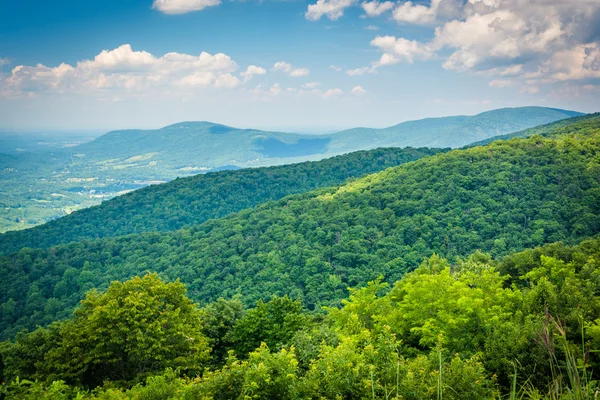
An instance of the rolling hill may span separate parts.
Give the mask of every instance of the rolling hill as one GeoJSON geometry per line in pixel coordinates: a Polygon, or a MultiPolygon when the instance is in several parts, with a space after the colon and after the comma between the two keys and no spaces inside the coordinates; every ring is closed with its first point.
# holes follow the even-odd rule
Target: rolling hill
{"type": "Polygon", "coordinates": [[[535,137],[496,142],[488,145],[431,156],[358,179],[341,186],[294,195],[187,229],[164,233],[147,233],[79,242],[43,249],[26,249],[0,258],[0,272],[4,278],[0,287],[1,327],[3,337],[12,337],[20,330],[67,317],[86,291],[93,288],[106,288],[111,280],[123,280],[146,271],[156,271],[170,280],[179,279],[188,286],[190,296],[197,301],[204,302],[240,294],[247,304],[276,295],[287,294],[302,301],[310,310],[325,305],[338,305],[348,286],[360,286],[380,276],[392,283],[434,253],[454,261],[479,249],[498,257],[526,248],[559,241],[572,242],[600,233],[600,121],[596,115],[582,119],[565,133],[551,138],[535,137]]]}
{"type": "Polygon", "coordinates": [[[235,128],[208,122],[183,122],[155,130],[134,130],[109,132],[95,140],[70,149],[89,161],[97,162],[116,159],[120,162],[126,161],[136,167],[146,163],[156,162],[166,168],[181,170],[187,168],[212,168],[235,164],[240,167],[271,165],[287,162],[310,159],[379,147],[461,147],[475,141],[482,140],[571,117],[583,115],[577,112],[539,107],[522,107],[493,110],[473,116],[461,116],[425,119],[406,122],[383,129],[356,128],[327,135],[306,135],[235,128]]]}
{"type": "Polygon", "coordinates": [[[74,212],[69,215],[30,229],[0,234],[0,253],[5,254],[15,252],[24,247],[41,248],[68,242],[146,232],[175,230],[186,226],[199,224],[209,219],[217,218],[271,200],[277,200],[287,195],[304,192],[322,187],[340,185],[349,179],[379,171],[437,153],[437,149],[389,148],[356,152],[319,161],[271,167],[252,168],[203,174],[177,179],[161,185],[153,185],[106,201],[99,205],[74,212]]]}
{"type": "Polygon", "coordinates": [[[63,148],[44,146],[49,151],[27,151],[15,153],[13,147],[1,150],[0,159],[0,192],[5,193],[0,210],[0,232],[28,228],[67,215],[76,210],[98,204],[102,201],[151,184],[166,182],[179,177],[219,170],[287,164],[320,159],[355,151],[386,147],[460,147],[475,141],[513,132],[581,114],[576,112],[539,107],[524,107],[494,110],[473,116],[458,116],[410,121],[382,129],[357,128],[328,135],[308,135],[235,128],[208,122],[184,122],[153,130],[135,130],[113,131],[81,145],[63,148]]]}
{"type": "Polygon", "coordinates": [[[509,140],[515,138],[526,138],[535,135],[539,135],[545,137],[550,137],[568,133],[574,133],[578,130],[582,130],[593,129],[597,121],[600,117],[600,113],[594,113],[592,114],[584,115],[558,121],[543,125],[537,126],[520,131],[508,134],[495,136],[487,139],[471,143],[467,147],[479,146],[488,144],[498,140],[509,140]]]}

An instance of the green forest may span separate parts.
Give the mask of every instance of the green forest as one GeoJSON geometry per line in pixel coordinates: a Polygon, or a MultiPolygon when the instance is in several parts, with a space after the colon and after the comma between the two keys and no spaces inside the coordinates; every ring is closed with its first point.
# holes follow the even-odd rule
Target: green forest
{"type": "Polygon", "coordinates": [[[25,247],[40,248],[87,239],[118,236],[136,233],[159,231],[169,231],[201,223],[209,219],[218,218],[272,200],[276,200],[291,194],[306,192],[314,189],[342,184],[348,179],[379,171],[437,153],[439,149],[388,148],[356,152],[320,161],[279,166],[215,172],[176,179],[163,185],[154,185],[105,201],[100,205],[77,211],[67,216],[27,230],[10,232],[0,235],[0,253],[7,254],[15,252],[25,247]]]}
{"type": "Polygon", "coordinates": [[[495,259],[479,251],[454,263],[435,255],[425,259],[415,270],[389,286],[379,278],[358,289],[352,289],[340,308],[327,308],[320,315],[304,310],[301,303],[286,296],[257,302],[253,308],[245,308],[239,298],[220,299],[201,308],[190,300],[181,281],[165,283],[155,273],[111,284],[105,292],[89,291],[70,319],[18,335],[15,341],[1,344],[2,395],[7,399],[413,399],[558,399],[594,399],[597,395],[596,371],[600,358],[594,350],[600,345],[600,305],[597,294],[600,289],[600,242],[597,238],[574,246],[553,244],[495,259]]]}
{"type": "Polygon", "coordinates": [[[0,396],[9,399],[595,399],[600,391],[600,139],[600,114],[592,114],[521,132],[518,137],[457,150],[385,149],[351,154],[319,162],[252,170],[230,171],[188,178],[134,192],[38,228],[1,236],[0,282],[0,396]]]}
{"type": "MultiPolygon", "coordinates": [[[[0,217],[0,232],[20,230],[43,224],[137,189],[196,174],[231,169],[250,168],[313,161],[346,153],[383,147],[458,147],[480,140],[580,115],[579,112],[542,107],[518,107],[492,110],[473,116],[455,116],[408,121],[382,129],[358,128],[321,135],[275,132],[252,129],[240,129],[215,123],[196,121],[182,122],[151,130],[121,130],[108,132],[92,140],[79,138],[66,142],[50,137],[37,139],[25,134],[15,137],[0,132],[0,217]]],[[[134,215],[128,214],[132,219],[132,229],[118,229],[118,234],[141,232],[142,223],[134,215]]],[[[159,228],[179,226],[178,214],[175,210],[159,228]]],[[[272,196],[257,196],[257,202],[248,201],[243,205],[247,207],[275,198],[272,196]]],[[[340,185],[344,180],[324,179],[325,185],[340,185]]],[[[90,232],[86,227],[85,233],[75,235],[75,239],[85,239],[90,232]]],[[[316,188],[318,184],[296,187],[305,191],[316,188]]],[[[97,233],[101,237],[112,231],[107,229],[97,233]]],[[[359,175],[378,171],[366,168],[359,175]]],[[[208,195],[209,202],[221,199],[208,195]]],[[[281,192],[288,195],[297,191],[281,192]]]]}

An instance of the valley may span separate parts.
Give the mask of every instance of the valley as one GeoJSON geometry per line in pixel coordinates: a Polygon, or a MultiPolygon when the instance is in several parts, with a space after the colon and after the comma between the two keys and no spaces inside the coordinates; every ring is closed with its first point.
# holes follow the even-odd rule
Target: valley
{"type": "Polygon", "coordinates": [[[34,144],[30,147],[9,136],[0,142],[0,191],[3,195],[0,206],[0,232],[30,228],[87,207],[99,204],[103,201],[149,185],[159,184],[180,177],[216,171],[313,161],[350,152],[385,147],[405,147],[458,148],[478,140],[484,140],[498,135],[507,134],[581,114],[576,112],[539,107],[524,107],[489,111],[472,117],[466,116],[435,118],[407,122],[383,129],[356,128],[327,135],[305,135],[234,128],[206,122],[186,122],[148,131],[137,130],[113,131],[84,143],[81,137],[66,137],[66,143],[42,146],[34,144]]]}
{"type": "Polygon", "coordinates": [[[600,309],[597,296],[600,222],[600,113],[565,119],[455,149],[387,148],[354,152],[317,161],[198,174],[139,189],[34,228],[0,234],[0,337],[1,392],[10,400],[43,393],[44,398],[143,398],[150,393],[158,398],[237,398],[248,392],[262,398],[331,398],[343,393],[348,398],[384,398],[395,391],[398,399],[434,399],[440,393],[451,399],[493,399],[519,395],[527,398],[568,399],[574,389],[589,394],[595,391],[597,355],[600,309]],[[564,372],[576,366],[578,382],[564,380],[564,372]],[[544,397],[525,397],[549,391],[544,397]],[[564,353],[565,362],[554,355],[564,353]]]}

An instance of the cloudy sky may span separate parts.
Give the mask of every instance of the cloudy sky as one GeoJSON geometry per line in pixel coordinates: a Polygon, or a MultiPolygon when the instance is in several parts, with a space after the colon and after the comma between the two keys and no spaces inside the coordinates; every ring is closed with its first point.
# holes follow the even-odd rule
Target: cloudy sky
{"type": "Polygon", "coordinates": [[[324,131],[355,126],[380,127],[423,117],[475,113],[495,108],[528,105],[538,105],[590,112],[600,110],[600,0],[416,0],[412,1],[296,0],[23,0],[3,2],[0,18],[0,130],[153,128],[184,120],[208,120],[240,127],[305,131],[324,131]]]}

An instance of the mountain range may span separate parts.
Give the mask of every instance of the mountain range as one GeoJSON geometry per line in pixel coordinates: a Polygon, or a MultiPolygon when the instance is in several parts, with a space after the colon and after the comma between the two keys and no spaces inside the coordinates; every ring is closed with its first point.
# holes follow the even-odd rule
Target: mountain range
{"type": "MultiPolygon", "coordinates": [[[[550,242],[574,242],[600,233],[600,184],[597,158],[600,129],[600,114],[572,118],[569,124],[558,122],[556,132],[550,126],[543,129],[544,136],[495,142],[488,145],[438,153],[337,185],[288,196],[222,217],[174,231],[142,233],[62,244],[44,249],[25,249],[0,257],[0,272],[5,278],[0,286],[0,306],[5,311],[1,328],[5,337],[11,337],[23,328],[33,328],[67,316],[88,289],[106,287],[113,280],[122,280],[147,271],[158,272],[169,280],[179,279],[188,286],[190,296],[197,301],[206,302],[239,294],[247,304],[276,295],[288,295],[301,300],[310,310],[325,305],[338,305],[347,287],[359,286],[379,277],[393,282],[434,253],[455,261],[480,249],[497,257],[550,242]]],[[[176,182],[162,186],[174,192],[170,194],[148,189],[139,194],[134,203],[111,201],[124,216],[122,224],[135,223],[138,209],[142,219],[151,217],[153,200],[142,200],[143,196],[168,197],[184,205],[174,205],[176,218],[185,215],[187,206],[195,198],[192,180],[188,180],[189,198],[176,182]]],[[[58,242],[79,230],[90,230],[117,215],[89,211],[74,219],[73,233],[58,223],[39,237],[56,235],[58,242]]],[[[254,191],[255,177],[268,177],[269,169],[252,177],[233,170],[228,184],[215,190],[254,191]],[[244,182],[235,185],[235,176],[244,182]]],[[[289,168],[290,177],[279,181],[284,187],[305,179],[308,166],[300,167],[283,166],[279,173],[289,168]]],[[[156,205],[157,221],[169,217],[161,209],[170,205],[159,201],[156,205]]],[[[248,202],[244,193],[225,194],[232,201],[248,202]]],[[[325,182],[335,169],[322,168],[319,172],[325,182]]],[[[343,158],[320,165],[344,165],[343,158]]],[[[205,192],[204,198],[218,200],[199,187],[195,193],[205,192]]],[[[198,204],[188,208],[191,214],[198,212],[198,204]]]]}
{"type": "Polygon", "coordinates": [[[458,116],[426,119],[406,122],[384,129],[356,128],[325,135],[310,135],[234,128],[208,122],[184,122],[153,130],[126,130],[109,132],[91,141],[77,145],[72,141],[57,147],[54,135],[49,145],[37,141],[28,146],[21,137],[10,136],[0,143],[7,146],[0,151],[0,191],[5,194],[0,204],[0,232],[29,228],[99,203],[104,200],[149,185],[166,182],[179,177],[215,171],[313,161],[350,152],[385,147],[416,147],[457,148],[474,142],[571,117],[582,114],[572,111],[538,107],[522,107],[493,110],[473,116],[458,116]]]}

